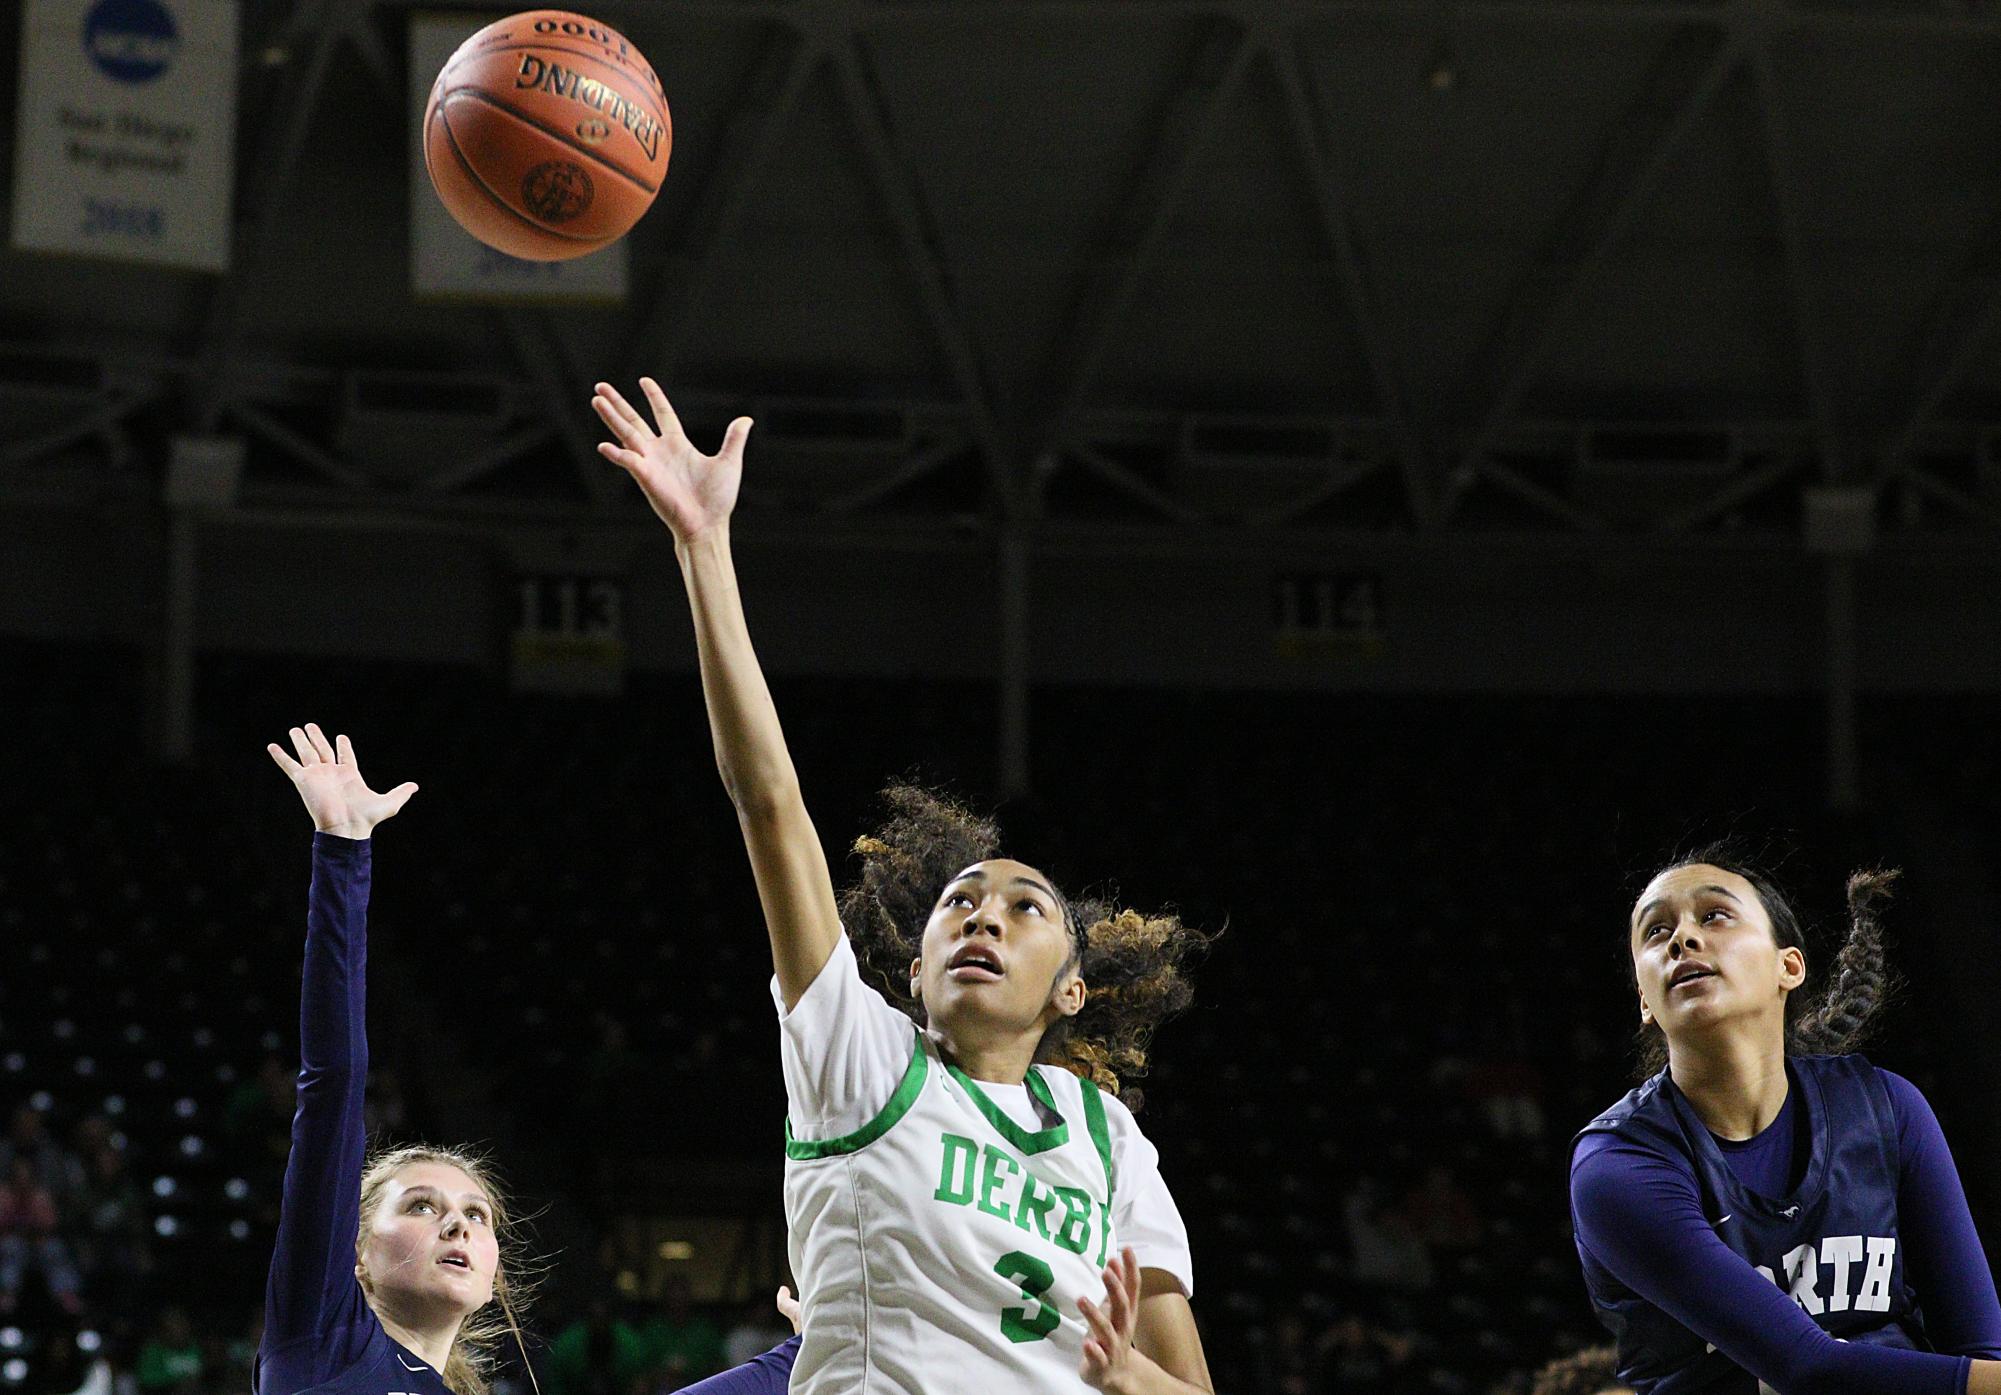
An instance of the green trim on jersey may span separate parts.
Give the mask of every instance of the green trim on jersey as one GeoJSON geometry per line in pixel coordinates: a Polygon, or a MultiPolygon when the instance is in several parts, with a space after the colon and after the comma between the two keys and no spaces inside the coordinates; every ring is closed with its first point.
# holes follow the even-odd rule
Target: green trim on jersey
{"type": "Polygon", "coordinates": [[[1113,1168],[1108,1123],[1100,1089],[1091,1079],[1080,1077],[1085,1118],[1090,1135],[1097,1149],[1105,1171],[1106,1183],[1106,1207],[1109,1215],[1114,1191],[1113,1168]]]}
{"type": "Polygon", "coordinates": [[[968,1075],[948,1063],[945,1069],[963,1087],[974,1104],[1005,1140],[1023,1153],[1034,1154],[1063,1145],[1069,1138],[1068,1126],[1036,1068],[1031,1066],[1024,1081],[1031,1098],[1059,1120],[1058,1124],[1034,1133],[1027,1132],[994,1103],[968,1075]]]}
{"type": "Polygon", "coordinates": [[[912,1059],[891,1098],[873,1119],[849,1134],[825,1140],[798,1140],[793,1137],[787,1117],[785,1128],[787,1158],[794,1161],[810,1161],[857,1152],[887,1133],[913,1106],[921,1093],[928,1071],[928,1060],[921,1031],[913,1027],[914,1045],[912,1059]]]}

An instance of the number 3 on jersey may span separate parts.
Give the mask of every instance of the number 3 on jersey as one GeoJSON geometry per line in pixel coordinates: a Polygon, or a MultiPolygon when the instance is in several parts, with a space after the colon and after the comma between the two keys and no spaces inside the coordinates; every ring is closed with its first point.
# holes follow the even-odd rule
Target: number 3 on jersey
{"type": "Polygon", "coordinates": [[[1001,1257],[994,1266],[995,1273],[1018,1285],[1022,1297],[1038,1304],[1032,1314],[1023,1308],[1011,1307],[1003,1309],[1001,1315],[1001,1332],[1015,1344],[1044,1340],[1060,1324],[1060,1312],[1042,1297],[1054,1283],[1054,1273],[1045,1261],[1021,1251],[1013,1251],[1001,1257]]]}

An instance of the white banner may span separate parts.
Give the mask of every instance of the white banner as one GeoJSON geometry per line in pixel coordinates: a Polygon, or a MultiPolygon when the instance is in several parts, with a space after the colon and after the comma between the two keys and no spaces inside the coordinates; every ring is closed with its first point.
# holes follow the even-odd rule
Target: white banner
{"type": "Polygon", "coordinates": [[[543,303],[614,302],[625,298],[628,278],[628,253],[622,240],[603,250],[570,261],[545,263],[518,259],[484,245],[460,227],[440,201],[425,168],[423,116],[439,70],[463,41],[501,15],[414,14],[409,32],[410,130],[410,189],[413,291],[418,297],[543,303]]]}
{"type": "Polygon", "coordinates": [[[78,254],[221,271],[229,262],[234,167],[238,40],[238,0],[24,0],[13,196],[13,246],[26,250],[78,254]]]}

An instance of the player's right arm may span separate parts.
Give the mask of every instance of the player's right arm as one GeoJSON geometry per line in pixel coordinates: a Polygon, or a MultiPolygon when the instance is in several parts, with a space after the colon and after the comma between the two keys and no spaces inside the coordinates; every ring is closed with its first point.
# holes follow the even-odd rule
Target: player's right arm
{"type": "Polygon", "coordinates": [[[1614,1146],[1580,1152],[1573,1166],[1571,1192],[1578,1244],[1626,1286],[1699,1336],[1780,1395],[1961,1395],[2001,1395],[2001,1363],[1836,1339],[1814,1323],[1788,1294],[1725,1245],[1704,1213],[1693,1177],[1643,1150],[1614,1146]]]}
{"type": "Polygon", "coordinates": [[[787,1009],[794,1007],[831,956],[842,934],[830,872],[807,809],[770,693],[749,636],[730,550],[729,521],[737,501],[749,418],[732,421],[719,452],[709,457],[694,449],[659,384],[644,377],[640,382],[654,417],[651,427],[612,385],[597,383],[593,406],[616,440],[599,445],[603,456],[631,474],[673,535],[696,631],[702,679],[719,771],[737,813],[765,916],[779,990],[787,1009]]]}
{"type": "Polygon", "coordinates": [[[314,820],[313,864],[301,985],[300,1043],[301,1065],[278,1229],[267,1285],[264,1339],[259,1356],[255,1388],[268,1394],[310,1388],[344,1365],[344,1352],[326,1349],[322,1336],[363,1302],[353,1273],[360,1181],[366,1143],[362,1117],[368,1058],[365,1024],[366,913],[371,882],[371,828],[400,809],[417,788],[413,783],[379,795],[363,782],[345,735],[330,744],[316,724],[290,730],[296,758],[274,743],[266,749],[294,783],[314,820]]]}

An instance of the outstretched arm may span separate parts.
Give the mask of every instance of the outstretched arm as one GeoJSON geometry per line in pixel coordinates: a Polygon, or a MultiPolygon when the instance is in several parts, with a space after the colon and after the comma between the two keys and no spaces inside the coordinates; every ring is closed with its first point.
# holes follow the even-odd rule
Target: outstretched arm
{"type": "Polygon", "coordinates": [[[1573,1168],[1571,1192],[1579,1244],[1628,1287],[1720,1350],[1726,1357],[1782,1395],[1996,1395],[2001,1392],[2001,1363],[1836,1339],[1816,1325],[1785,1292],[1724,1245],[1703,1212],[1692,1180],[1664,1162],[1637,1152],[1609,1148],[1579,1159],[1573,1168]]]}
{"type": "Polygon", "coordinates": [[[604,456],[630,473],[674,536],[695,626],[704,689],[719,771],[739,818],[765,916],[779,989],[789,1010],[812,983],[839,941],[840,926],[828,864],[805,805],[780,723],[747,630],[730,549],[729,520],[736,503],[750,423],[746,417],[733,421],[718,453],[709,457],[694,449],[659,384],[649,378],[640,380],[654,419],[650,426],[611,384],[598,383],[592,405],[616,439],[599,447],[604,456]]]}
{"type": "Polygon", "coordinates": [[[326,1350],[320,1334],[350,1316],[362,1300],[353,1273],[361,1172],[366,1143],[361,1114],[369,1059],[365,1028],[366,913],[371,879],[370,834],[375,823],[396,813],[417,789],[410,783],[382,795],[367,789],[345,735],[330,744],[316,724],[290,730],[296,758],[274,743],[266,749],[297,786],[316,827],[302,979],[300,1031],[301,1061],[291,1147],[284,1178],[280,1219],[267,1286],[266,1332],[257,1375],[258,1390],[285,1391],[309,1388],[339,1368],[342,1353],[326,1350]]]}

